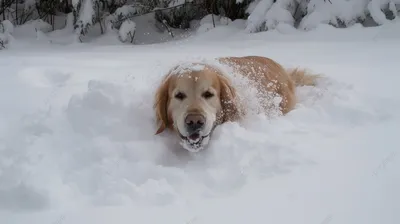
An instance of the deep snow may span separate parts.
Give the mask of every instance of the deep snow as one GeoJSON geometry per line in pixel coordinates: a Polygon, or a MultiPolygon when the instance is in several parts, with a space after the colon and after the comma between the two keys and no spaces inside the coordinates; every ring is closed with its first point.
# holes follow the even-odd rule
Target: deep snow
{"type": "Polygon", "coordinates": [[[96,44],[78,44],[63,46],[14,41],[10,49],[0,52],[0,90],[0,223],[36,224],[171,223],[209,224],[216,223],[333,224],[400,224],[400,180],[399,145],[400,118],[399,67],[400,31],[398,23],[365,29],[357,26],[346,29],[336,29],[321,25],[317,30],[302,34],[283,26],[278,26],[278,31],[248,35],[231,27],[221,27],[179,42],[142,46],[107,46],[96,44]],[[302,87],[298,89],[299,102],[295,110],[284,117],[269,119],[261,115],[249,117],[242,123],[228,123],[216,129],[211,143],[206,151],[191,155],[172,140],[171,134],[154,135],[156,130],[152,108],[154,91],[162,76],[174,63],[228,55],[261,55],[270,57],[287,66],[302,66],[324,75],[317,87],[302,87]]]}

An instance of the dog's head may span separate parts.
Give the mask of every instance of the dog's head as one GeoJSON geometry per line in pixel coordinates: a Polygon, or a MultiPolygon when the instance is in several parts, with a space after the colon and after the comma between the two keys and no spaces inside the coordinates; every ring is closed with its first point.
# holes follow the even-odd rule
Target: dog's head
{"type": "Polygon", "coordinates": [[[236,120],[239,116],[237,107],[235,101],[235,91],[228,79],[215,69],[208,66],[197,65],[197,69],[191,69],[181,70],[176,68],[169,73],[158,88],[156,92],[154,109],[155,107],[156,117],[159,127],[156,134],[163,132],[167,128],[175,131],[179,137],[184,148],[192,152],[197,152],[204,148],[208,143],[215,126],[230,120],[236,120]],[[200,70],[198,66],[201,66],[200,70]]]}

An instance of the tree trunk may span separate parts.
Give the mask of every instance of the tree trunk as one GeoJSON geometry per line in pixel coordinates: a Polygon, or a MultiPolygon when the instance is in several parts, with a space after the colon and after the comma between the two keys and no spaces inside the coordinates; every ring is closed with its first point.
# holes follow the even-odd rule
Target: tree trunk
{"type": "Polygon", "coordinates": [[[17,26],[18,24],[18,0],[15,0],[15,22],[17,26]]]}

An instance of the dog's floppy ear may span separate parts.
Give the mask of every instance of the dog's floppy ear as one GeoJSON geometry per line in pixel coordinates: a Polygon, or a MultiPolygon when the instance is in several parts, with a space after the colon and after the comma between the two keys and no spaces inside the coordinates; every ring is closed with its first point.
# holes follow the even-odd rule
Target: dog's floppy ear
{"type": "Polygon", "coordinates": [[[168,93],[169,83],[170,78],[167,76],[158,88],[155,95],[155,100],[154,107],[156,118],[157,125],[159,126],[158,131],[157,129],[156,135],[162,132],[170,125],[169,122],[168,107],[169,95],[168,93]]]}
{"type": "Polygon", "coordinates": [[[239,109],[237,104],[236,93],[235,89],[233,87],[228,79],[220,75],[219,77],[220,87],[220,97],[222,109],[222,113],[220,119],[222,124],[223,123],[229,121],[235,121],[239,119],[240,115],[239,109]]]}

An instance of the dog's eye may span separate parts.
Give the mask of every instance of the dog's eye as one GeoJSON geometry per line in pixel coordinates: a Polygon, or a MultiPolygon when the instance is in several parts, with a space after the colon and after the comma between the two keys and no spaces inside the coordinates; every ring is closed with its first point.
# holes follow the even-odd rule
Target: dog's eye
{"type": "Polygon", "coordinates": [[[207,91],[203,93],[202,96],[207,99],[208,99],[214,96],[214,94],[208,91],[207,91]]]}
{"type": "Polygon", "coordinates": [[[176,98],[180,100],[182,100],[186,98],[186,95],[184,93],[180,92],[179,92],[175,95],[175,99],[176,98]]]}

